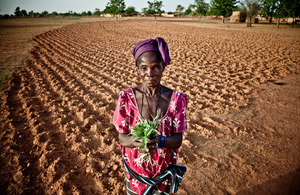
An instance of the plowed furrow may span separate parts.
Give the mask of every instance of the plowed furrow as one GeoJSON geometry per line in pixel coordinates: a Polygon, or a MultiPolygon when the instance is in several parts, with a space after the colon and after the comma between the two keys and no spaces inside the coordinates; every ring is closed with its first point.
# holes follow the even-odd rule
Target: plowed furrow
{"type": "MultiPolygon", "coordinates": [[[[66,93],[72,91],[68,88],[63,90],[63,78],[59,76],[59,71],[50,69],[44,61],[37,58],[35,72],[40,71],[53,78],[60,82],[53,82],[53,80],[49,80],[45,83],[52,83],[47,86],[47,91],[52,91],[48,87],[52,84],[54,89],[58,89],[57,93],[65,95],[57,98],[54,112],[56,117],[54,124],[59,123],[61,128],[58,132],[65,132],[65,133],[53,136],[59,138],[63,137],[73,144],[67,144],[69,142],[61,140],[63,142],[65,142],[68,147],[73,148],[80,147],[78,148],[83,154],[83,160],[87,157],[88,150],[91,152],[90,156],[97,158],[103,154],[99,153],[97,149],[102,143],[110,144],[114,142],[110,137],[115,137],[115,132],[110,130],[107,134],[107,130],[112,128],[106,123],[111,120],[101,116],[97,117],[99,114],[89,110],[87,114],[86,109],[77,109],[83,107],[79,102],[83,102],[81,97],[75,97],[74,99],[66,93]],[[74,102],[74,100],[79,100],[78,105],[68,106],[68,102],[74,102]],[[79,140],[86,140],[85,146],[81,146],[79,140]],[[105,137],[99,138],[98,136],[100,132],[105,137]],[[61,106],[62,103],[66,106],[61,106]]],[[[82,161],[78,162],[72,162],[70,169],[62,173],[60,177],[56,177],[55,181],[47,181],[54,185],[60,178],[69,177],[74,170],[79,174],[81,170],[85,171],[86,168],[91,166],[95,171],[99,171],[99,169],[104,169],[104,167],[94,167],[94,163],[102,163],[103,159],[90,164],[84,165],[82,161]]],[[[55,167],[57,163],[69,164],[67,160],[57,158],[57,161],[53,158],[54,165],[48,164],[44,166],[55,167]]],[[[82,184],[75,179],[74,183],[63,184],[66,186],[75,186],[79,188],[82,184]]],[[[110,158],[106,158],[104,162],[114,162],[114,158],[120,159],[114,156],[118,153],[118,152],[110,158]]],[[[107,148],[102,152],[117,151],[113,145],[107,148]]],[[[41,132],[41,140],[46,138],[45,132],[41,132]]],[[[48,154],[42,158],[51,159],[52,154],[48,154]]],[[[49,143],[46,147],[55,148],[55,146],[49,143]]],[[[85,104],[84,108],[89,108],[89,104],[84,102],[85,104]]],[[[50,174],[51,170],[46,170],[44,174],[50,174]]],[[[103,187],[108,189],[106,190],[112,190],[109,186],[103,187]]],[[[39,56],[43,57],[40,53],[39,56]]],[[[36,88],[42,88],[41,86],[36,88]]],[[[100,109],[103,113],[103,109],[100,109]]],[[[71,154],[66,156],[72,156],[71,154]]],[[[108,171],[112,171],[110,168],[108,171]]],[[[93,183],[88,184],[92,185],[93,183]]]]}
{"type": "MultiPolygon", "coordinates": [[[[38,192],[42,189],[44,189],[44,184],[35,179],[37,176],[40,169],[37,163],[38,158],[34,154],[37,148],[33,145],[33,135],[31,130],[31,126],[29,121],[36,117],[28,111],[29,107],[28,104],[32,103],[32,99],[22,99],[25,92],[24,87],[26,87],[27,75],[26,71],[22,71],[22,76],[18,75],[12,81],[13,85],[9,94],[11,97],[7,102],[8,107],[12,112],[8,117],[10,120],[11,127],[14,133],[12,138],[15,140],[15,144],[10,146],[15,156],[14,162],[18,168],[15,174],[18,175],[12,182],[21,182],[21,186],[16,186],[28,192],[38,192]],[[26,189],[25,186],[32,186],[28,189],[26,189]]],[[[34,91],[29,91],[25,93],[34,95],[34,91]]],[[[33,111],[35,108],[29,108],[33,111]]],[[[39,102],[36,103],[40,106],[39,102]]],[[[19,191],[17,188],[15,191],[19,191]]]]}
{"type": "MultiPolygon", "coordinates": [[[[132,48],[137,41],[160,36],[168,42],[172,61],[163,74],[162,83],[168,87],[186,93],[189,99],[188,110],[188,131],[185,132],[178,163],[186,165],[188,169],[178,194],[235,194],[258,184],[263,186],[267,182],[273,181],[284,175],[288,166],[294,165],[288,157],[285,153],[290,148],[277,149],[270,140],[280,139],[286,145],[296,137],[286,131],[269,124],[263,127],[251,120],[259,118],[269,118],[258,113],[265,113],[259,108],[255,111],[251,106],[255,105],[253,94],[257,94],[256,88],[266,82],[274,82],[285,75],[297,72],[300,42],[278,34],[226,29],[197,28],[197,22],[189,23],[149,22],[151,21],[133,21],[84,23],[49,31],[34,38],[37,47],[33,48],[28,59],[21,70],[13,76],[7,93],[8,119],[5,128],[12,130],[8,133],[1,132],[1,148],[7,152],[0,156],[7,158],[5,169],[12,168],[9,180],[4,185],[8,185],[12,194],[124,194],[125,188],[124,184],[125,172],[121,165],[121,154],[118,142],[118,134],[111,122],[120,90],[135,86],[140,82],[131,52],[132,48]],[[277,169],[280,163],[287,166],[277,169]]],[[[273,103],[273,96],[270,100],[258,102],[263,106],[273,103]]],[[[287,104],[278,104],[284,109],[287,104]]]]}
{"type": "MultiPolygon", "coordinates": [[[[54,77],[55,81],[54,81],[58,90],[60,90],[60,94],[61,93],[65,94],[68,98],[66,99],[69,101],[75,101],[75,100],[79,101],[79,103],[83,104],[82,107],[85,107],[92,115],[99,116],[98,112],[94,110],[93,106],[89,103],[86,101],[92,101],[93,99],[94,98],[89,96],[94,93],[90,91],[90,90],[86,88],[84,84],[77,79],[76,78],[68,77],[67,72],[62,68],[58,66],[51,64],[52,63],[46,60],[48,59],[39,52],[37,55],[39,56],[37,60],[37,65],[39,65],[40,63],[41,68],[46,69],[46,72],[54,77]],[[70,83],[72,88],[68,87],[67,83],[70,83]],[[87,95],[82,95],[85,94],[87,95]]],[[[105,100],[104,104],[109,104],[109,100],[105,100]]],[[[103,101],[106,98],[102,98],[103,101]]]]}
{"type": "MultiPolygon", "coordinates": [[[[30,177],[28,177],[26,171],[22,172],[30,182],[38,182],[38,184],[31,183],[25,184],[29,186],[34,186],[33,188],[29,188],[24,191],[27,193],[46,193],[49,188],[45,186],[54,186],[58,184],[65,186],[67,185],[74,186],[74,182],[79,182],[75,180],[67,183],[63,182],[65,177],[73,175],[73,170],[75,166],[83,166],[77,171],[82,173],[82,179],[91,181],[90,186],[94,183],[90,175],[86,174],[84,168],[83,164],[77,160],[77,153],[71,149],[72,143],[67,138],[67,132],[58,124],[56,122],[60,117],[56,112],[52,112],[50,108],[46,106],[39,96],[35,89],[42,89],[42,87],[38,87],[37,82],[34,86],[30,87],[30,95],[32,96],[27,97],[28,90],[24,91],[23,100],[29,100],[25,103],[30,107],[23,106],[24,110],[27,110],[27,116],[30,120],[29,123],[31,127],[32,136],[27,135],[28,138],[32,138],[31,142],[36,149],[31,150],[32,155],[39,156],[41,157],[37,159],[28,157],[27,158],[36,160],[28,162],[24,158],[23,162],[27,164],[28,169],[30,169],[30,177]],[[52,169],[60,170],[53,175],[52,169]],[[68,166],[60,167],[64,164],[68,164],[68,166]],[[31,166],[33,166],[39,170],[34,170],[31,166]],[[43,159],[48,161],[39,161],[43,159]],[[44,188],[41,184],[45,184],[44,188]]],[[[28,80],[34,80],[29,71],[23,70],[28,80]]],[[[81,188],[84,186],[75,186],[81,188]]],[[[41,80],[41,77],[37,78],[41,80]]],[[[59,108],[59,105],[55,106],[59,108]]]]}
{"type": "MultiPolygon", "coordinates": [[[[117,84],[122,86],[122,83],[118,82],[117,82],[112,78],[118,78],[118,80],[125,80],[124,73],[125,73],[123,69],[119,70],[105,70],[108,69],[106,65],[101,66],[97,65],[90,61],[86,61],[82,58],[77,59],[72,57],[69,53],[68,55],[68,51],[59,46],[54,47],[56,48],[60,48],[61,49],[64,51],[60,51],[56,49],[52,49],[55,53],[60,55],[60,60],[64,60],[62,61],[68,60],[69,62],[73,62],[74,65],[74,61],[78,63],[76,65],[80,64],[81,66],[80,65],[77,69],[81,68],[79,69],[85,68],[87,71],[95,73],[92,75],[97,79],[99,75],[105,78],[106,83],[111,81],[112,83],[107,83],[113,85],[115,84],[113,83],[119,83],[117,84]],[[115,72],[115,75],[111,75],[111,71],[115,72]],[[101,72],[98,70],[101,69],[101,72]]],[[[127,82],[133,83],[135,81],[128,79],[127,78],[127,82]]]]}
{"type": "MultiPolygon", "coordinates": [[[[59,64],[61,63],[65,64],[65,68],[67,68],[73,71],[76,71],[77,74],[85,74],[84,72],[90,73],[88,74],[92,76],[83,77],[92,80],[94,84],[98,83],[93,81],[98,81],[99,84],[99,82],[104,83],[107,85],[116,85],[116,83],[122,87],[123,85],[122,83],[118,83],[115,79],[111,77],[110,78],[108,74],[104,74],[107,72],[99,71],[100,67],[89,66],[85,63],[73,58],[62,53],[55,49],[49,50],[49,48],[45,48],[47,52],[53,55],[54,56],[49,56],[57,63],[55,64],[59,64]],[[54,51],[56,53],[51,53],[50,51],[54,51]],[[59,53],[59,57],[57,57],[58,55],[59,53]],[[80,66],[76,65],[80,64],[80,66]],[[74,63],[77,62],[79,63],[74,63]]],[[[112,94],[116,93],[117,92],[113,92],[112,94]]],[[[44,45],[43,45],[40,43],[42,46],[46,46],[44,45]]],[[[106,88],[108,90],[112,90],[107,88],[106,88]]],[[[85,76],[87,75],[82,75],[85,76]]]]}

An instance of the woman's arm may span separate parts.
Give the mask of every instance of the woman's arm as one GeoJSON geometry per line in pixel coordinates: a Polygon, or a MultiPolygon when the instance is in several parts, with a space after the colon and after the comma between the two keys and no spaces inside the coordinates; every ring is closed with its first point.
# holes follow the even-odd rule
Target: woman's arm
{"type": "MultiPolygon", "coordinates": [[[[156,151],[156,145],[159,145],[160,143],[160,136],[158,136],[154,139],[149,140],[147,145],[147,149],[144,150],[140,149],[140,148],[142,144],[141,140],[133,140],[131,135],[126,134],[122,133],[119,133],[119,138],[120,144],[126,147],[131,148],[135,148],[139,150],[141,152],[150,152],[150,154],[154,154],[156,151]]],[[[182,133],[174,133],[173,135],[166,137],[166,142],[164,148],[171,149],[178,148],[181,146],[182,140],[182,133]]]]}
{"type": "MultiPolygon", "coordinates": [[[[182,140],[182,133],[174,133],[173,135],[166,137],[166,140],[164,148],[170,149],[179,148],[181,146],[182,140]]],[[[160,143],[160,136],[158,136],[154,139],[150,140],[150,144],[147,145],[154,144],[155,147],[157,142],[158,146],[160,143]]]]}
{"type": "Polygon", "coordinates": [[[124,133],[120,133],[119,131],[119,138],[120,144],[124,146],[129,148],[133,148],[137,146],[134,145],[134,142],[131,135],[126,134],[124,133]]]}

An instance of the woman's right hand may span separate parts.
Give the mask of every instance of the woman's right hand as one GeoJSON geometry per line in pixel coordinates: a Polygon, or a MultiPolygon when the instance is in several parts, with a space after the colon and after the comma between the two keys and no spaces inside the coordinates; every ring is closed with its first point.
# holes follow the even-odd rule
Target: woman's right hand
{"type": "Polygon", "coordinates": [[[134,148],[141,152],[142,153],[150,153],[152,155],[156,153],[156,146],[157,144],[153,142],[155,140],[153,139],[148,141],[146,149],[143,149],[141,148],[142,144],[142,140],[134,140],[133,141],[132,136],[128,136],[128,134],[119,133],[119,138],[120,144],[126,147],[130,148],[134,148]]]}
{"type": "Polygon", "coordinates": [[[142,144],[142,139],[138,139],[140,140],[134,140],[133,142],[135,150],[136,149],[142,153],[146,153],[146,149],[143,149],[141,148],[142,144]]]}
{"type": "Polygon", "coordinates": [[[138,140],[136,140],[134,141],[134,145],[137,150],[142,153],[150,153],[150,155],[151,155],[155,154],[157,149],[156,148],[156,144],[151,142],[153,141],[151,140],[150,139],[147,143],[147,145],[145,149],[143,149],[141,148],[142,144],[142,139],[138,140]]]}

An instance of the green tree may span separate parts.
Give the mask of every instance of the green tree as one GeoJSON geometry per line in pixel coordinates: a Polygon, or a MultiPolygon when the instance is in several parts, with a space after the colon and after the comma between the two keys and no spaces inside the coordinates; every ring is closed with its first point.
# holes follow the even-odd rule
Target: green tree
{"type": "MultiPolygon", "coordinates": [[[[273,17],[277,18],[277,28],[279,28],[279,24],[280,18],[287,17],[291,17],[293,18],[299,17],[300,9],[300,4],[299,0],[260,0],[262,7],[262,14],[268,17],[269,21],[269,23],[272,23],[272,19],[273,17]]],[[[294,19],[293,20],[293,25],[294,23],[294,19]]]]}
{"type": "Polygon", "coordinates": [[[59,14],[55,11],[54,10],[51,14],[51,16],[57,16],[59,14]]]}
{"type": "Polygon", "coordinates": [[[185,13],[185,15],[191,15],[193,18],[193,16],[195,13],[195,11],[196,5],[192,4],[190,4],[186,10],[185,13]]]}
{"type": "Polygon", "coordinates": [[[74,14],[73,11],[69,10],[69,11],[64,14],[64,15],[68,16],[72,16],[74,14]]]}
{"type": "Polygon", "coordinates": [[[14,16],[20,17],[22,13],[21,12],[20,7],[17,7],[15,10],[14,14],[16,15],[14,16]]]}
{"type": "Polygon", "coordinates": [[[29,12],[28,11],[28,15],[32,17],[36,17],[40,15],[38,12],[34,12],[33,10],[29,12]]]}
{"type": "Polygon", "coordinates": [[[292,17],[293,19],[292,27],[294,27],[295,19],[296,18],[300,16],[300,1],[298,0],[290,0],[288,1],[286,0],[284,4],[283,9],[286,10],[286,17],[292,17]]]}
{"type": "Polygon", "coordinates": [[[222,22],[224,23],[225,16],[226,17],[231,16],[232,14],[233,9],[237,7],[237,5],[236,7],[237,1],[235,0],[211,0],[211,13],[218,16],[222,16],[222,22]]]}
{"type": "Polygon", "coordinates": [[[94,10],[93,15],[97,15],[100,16],[101,14],[101,12],[99,8],[95,8],[95,12],[94,10]]]}
{"type": "Polygon", "coordinates": [[[45,10],[45,12],[44,10],[41,14],[42,16],[46,16],[50,13],[49,12],[45,10]]]}
{"type": "MultiPolygon", "coordinates": [[[[298,17],[299,15],[300,8],[299,3],[300,3],[299,1],[289,0],[278,0],[277,3],[275,14],[275,16],[277,19],[277,28],[279,28],[280,18],[289,17],[298,17]]],[[[294,21],[293,22],[294,24],[294,21]]]]}
{"type": "Polygon", "coordinates": [[[91,10],[90,12],[89,10],[87,13],[88,16],[91,16],[92,14],[91,10]]]}
{"type": "Polygon", "coordinates": [[[135,7],[131,6],[127,7],[127,9],[125,11],[126,14],[129,15],[134,15],[132,14],[136,13],[135,7]]]}
{"type": "Polygon", "coordinates": [[[178,16],[179,18],[181,13],[184,9],[184,7],[180,5],[177,5],[176,10],[177,14],[178,12],[178,16]]]}
{"type": "Polygon", "coordinates": [[[25,10],[21,10],[21,16],[24,17],[28,16],[27,11],[25,10]]]}
{"type": "Polygon", "coordinates": [[[242,7],[242,8],[247,14],[248,21],[247,23],[247,27],[251,27],[252,26],[251,23],[252,18],[256,16],[259,12],[261,9],[260,5],[258,1],[259,0],[244,0],[244,1],[240,3],[242,7]]]}
{"type": "Polygon", "coordinates": [[[10,16],[8,14],[4,14],[2,17],[2,19],[8,19],[10,16]]]}
{"type": "Polygon", "coordinates": [[[142,8],[142,13],[147,14],[147,8],[142,8]]]}
{"type": "Polygon", "coordinates": [[[162,11],[161,9],[163,5],[162,3],[164,2],[160,1],[154,0],[154,2],[149,2],[151,1],[146,2],[148,3],[148,8],[143,8],[143,12],[149,14],[154,15],[155,17],[155,22],[156,20],[156,15],[161,13],[162,11]]]}
{"type": "Polygon", "coordinates": [[[81,13],[73,12],[72,16],[80,17],[81,15],[81,13]]]}
{"type": "Polygon", "coordinates": [[[104,11],[104,13],[107,13],[115,15],[116,21],[117,19],[117,14],[124,13],[125,11],[125,4],[124,0],[110,0],[110,2],[108,2],[104,11]]]}
{"type": "Polygon", "coordinates": [[[204,2],[204,0],[195,0],[195,7],[196,5],[195,9],[197,10],[195,10],[197,14],[201,16],[203,15],[205,16],[209,9],[209,4],[204,2]]]}
{"type": "Polygon", "coordinates": [[[28,15],[32,17],[35,17],[34,11],[32,9],[29,13],[28,11],[28,15]]]}
{"type": "Polygon", "coordinates": [[[260,1],[262,8],[262,12],[261,12],[265,17],[266,15],[268,19],[270,24],[272,23],[272,20],[275,15],[275,11],[277,8],[276,9],[277,4],[276,6],[278,0],[262,0],[260,1]]]}

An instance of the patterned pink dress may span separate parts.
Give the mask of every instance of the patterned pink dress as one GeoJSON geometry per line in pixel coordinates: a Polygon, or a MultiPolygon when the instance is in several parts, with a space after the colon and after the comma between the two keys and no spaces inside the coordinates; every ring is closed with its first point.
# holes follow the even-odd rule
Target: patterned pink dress
{"type": "MultiPolygon", "coordinates": [[[[132,170],[138,174],[143,176],[152,178],[158,175],[164,171],[170,164],[176,164],[178,156],[178,148],[174,149],[157,149],[157,152],[152,156],[152,160],[148,163],[139,159],[140,152],[134,148],[128,148],[120,145],[121,152],[125,161],[132,170]]],[[[184,132],[187,128],[186,113],[188,101],[187,95],[174,90],[173,92],[168,109],[166,113],[161,120],[164,120],[160,129],[158,133],[167,137],[175,133],[180,133],[184,132]]],[[[127,134],[131,132],[130,126],[134,126],[140,121],[138,117],[140,115],[135,97],[132,88],[128,88],[120,92],[119,99],[115,111],[113,119],[113,123],[116,128],[118,132],[127,134]]],[[[137,193],[141,194],[144,192],[146,185],[141,183],[134,179],[127,173],[128,178],[130,183],[130,188],[137,193]]],[[[165,191],[166,183],[162,183],[164,184],[158,185],[158,190],[165,191]]]]}

